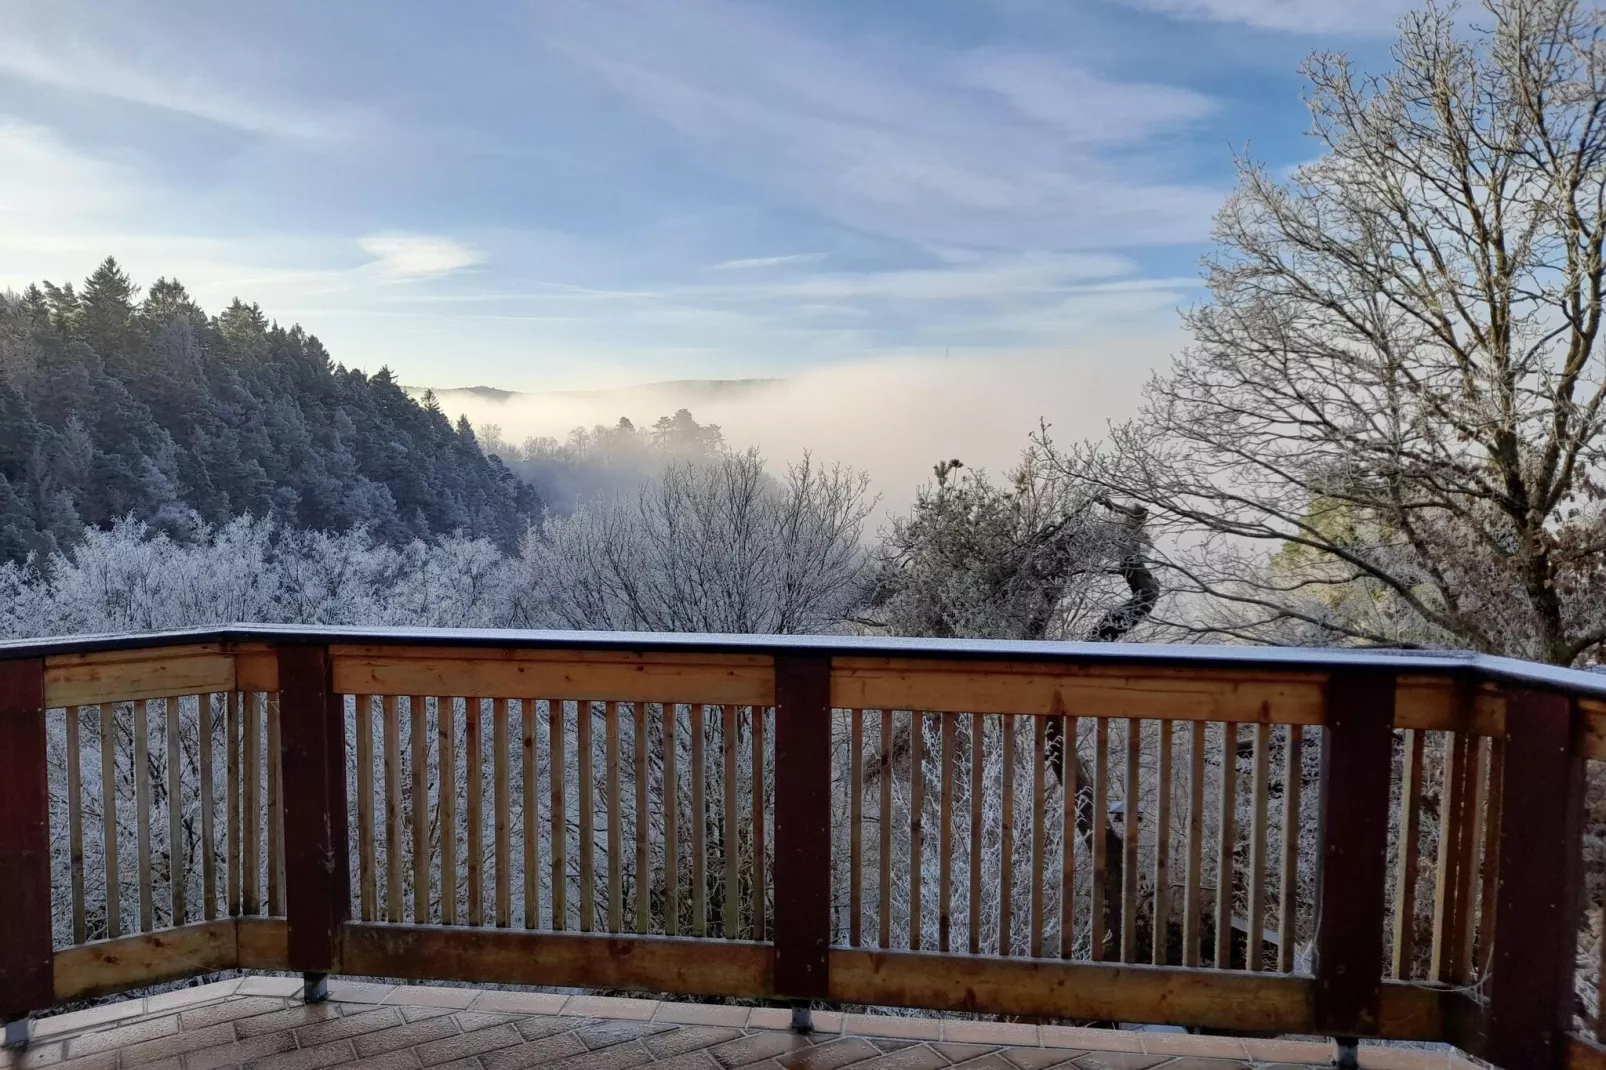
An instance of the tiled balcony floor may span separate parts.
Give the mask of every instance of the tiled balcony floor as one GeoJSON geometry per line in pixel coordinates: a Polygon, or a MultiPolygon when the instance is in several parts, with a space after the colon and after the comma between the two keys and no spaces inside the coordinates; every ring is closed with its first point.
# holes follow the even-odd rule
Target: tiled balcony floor
{"type": "MultiPolygon", "coordinates": [[[[308,1006],[298,1002],[299,982],[291,978],[249,977],[118,1002],[34,1022],[34,1043],[23,1053],[0,1052],[0,1070],[223,1070],[234,1067],[256,1070],[519,1070],[546,1066],[566,1070],[729,1070],[740,1066],[772,1070],[932,1070],[952,1066],[989,1070],[1209,1070],[1328,1065],[1330,1045],[915,1018],[815,1013],[817,1031],[806,1038],[788,1031],[789,1011],[684,1003],[332,981],[330,1002],[308,1006]]],[[[1442,1054],[1363,1049],[1363,1065],[1382,1070],[1452,1070],[1470,1065],[1442,1054]]]]}

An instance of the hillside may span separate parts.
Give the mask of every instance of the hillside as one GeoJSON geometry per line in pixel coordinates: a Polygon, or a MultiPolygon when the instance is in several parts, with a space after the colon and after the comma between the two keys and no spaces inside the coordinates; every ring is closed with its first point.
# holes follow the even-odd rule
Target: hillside
{"type": "Polygon", "coordinates": [[[371,376],[336,364],[317,339],[297,326],[284,328],[238,299],[219,315],[208,316],[176,281],[158,279],[144,296],[110,258],[78,290],[45,282],[0,300],[0,561],[53,552],[75,543],[86,527],[103,528],[128,515],[181,539],[243,514],[274,518],[294,528],[338,531],[365,524],[380,540],[394,544],[460,531],[512,546],[539,505],[532,491],[481,450],[466,419],[454,426],[438,407],[411,399],[385,368],[371,376]]]}

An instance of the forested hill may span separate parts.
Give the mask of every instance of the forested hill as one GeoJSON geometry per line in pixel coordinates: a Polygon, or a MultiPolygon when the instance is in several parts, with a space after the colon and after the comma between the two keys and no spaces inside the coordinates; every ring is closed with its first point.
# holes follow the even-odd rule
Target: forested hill
{"type": "Polygon", "coordinates": [[[110,258],[78,289],[46,282],[0,297],[0,561],[67,548],[87,526],[103,526],[129,514],[179,539],[242,514],[271,517],[300,528],[341,531],[362,523],[387,543],[464,531],[512,547],[539,505],[533,492],[481,449],[467,421],[452,425],[430,398],[415,402],[384,368],[371,377],[335,364],[315,336],[270,322],[258,307],[237,300],[219,315],[208,316],[176,281],[158,279],[144,295],[110,258]]]}

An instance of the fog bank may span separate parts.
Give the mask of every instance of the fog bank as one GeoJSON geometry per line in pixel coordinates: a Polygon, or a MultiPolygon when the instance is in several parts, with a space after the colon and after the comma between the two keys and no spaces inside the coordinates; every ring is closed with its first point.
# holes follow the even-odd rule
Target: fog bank
{"type": "Polygon", "coordinates": [[[443,409],[454,418],[464,413],[475,426],[498,425],[504,438],[517,444],[534,435],[564,439],[574,427],[616,423],[622,415],[640,426],[687,407],[700,423],[717,423],[732,447],[756,446],[776,465],[800,458],[806,450],[821,461],[846,463],[867,472],[888,511],[905,509],[937,460],[958,457],[968,465],[1000,473],[1014,462],[1041,419],[1048,421],[1055,439],[1065,442],[1102,436],[1108,423],[1134,414],[1143,382],[1180,347],[1180,336],[1158,333],[1142,339],[1078,349],[993,356],[894,357],[808,369],[786,379],[696,380],[648,384],[624,389],[521,394],[467,389],[435,389],[443,409]]]}

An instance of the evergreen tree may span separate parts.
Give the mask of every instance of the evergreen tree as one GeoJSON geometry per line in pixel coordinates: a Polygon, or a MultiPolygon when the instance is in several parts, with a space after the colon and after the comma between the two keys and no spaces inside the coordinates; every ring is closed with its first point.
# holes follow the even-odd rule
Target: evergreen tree
{"type": "Polygon", "coordinates": [[[107,258],[81,287],[43,282],[0,301],[0,562],[69,547],[86,527],[104,529],[128,517],[179,541],[243,515],[277,519],[286,530],[344,531],[363,526],[380,542],[398,545],[461,533],[512,549],[540,507],[535,494],[497,459],[485,456],[466,420],[454,427],[439,408],[411,401],[385,367],[371,377],[337,365],[314,335],[273,323],[259,306],[237,299],[217,317],[208,317],[177,280],[157,279],[141,302],[138,288],[113,258],[107,258]]]}

